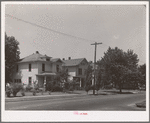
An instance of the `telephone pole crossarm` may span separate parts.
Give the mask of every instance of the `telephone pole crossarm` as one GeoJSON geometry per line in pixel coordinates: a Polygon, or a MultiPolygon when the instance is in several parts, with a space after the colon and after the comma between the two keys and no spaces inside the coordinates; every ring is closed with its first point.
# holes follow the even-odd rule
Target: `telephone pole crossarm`
{"type": "Polygon", "coordinates": [[[96,45],[101,44],[103,43],[96,43],[96,42],[90,45],[95,45],[98,44],[96,45]]]}

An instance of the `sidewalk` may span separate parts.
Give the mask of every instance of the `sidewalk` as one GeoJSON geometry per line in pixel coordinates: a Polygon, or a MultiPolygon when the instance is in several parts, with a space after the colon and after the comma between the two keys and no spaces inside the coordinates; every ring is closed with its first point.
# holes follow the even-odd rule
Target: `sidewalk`
{"type": "MultiPolygon", "coordinates": [[[[26,91],[25,96],[21,96],[21,93],[19,93],[18,92],[17,97],[5,97],[5,101],[8,102],[22,101],[37,100],[41,100],[52,99],[67,98],[71,97],[72,96],[77,96],[79,97],[84,95],[85,97],[87,94],[87,92],[83,90],[76,90],[76,91],[64,93],[62,92],[52,92],[49,96],[48,92],[44,92],[43,95],[41,93],[37,93],[36,96],[33,96],[32,92],[27,92],[26,91]]],[[[115,92],[118,92],[118,90],[99,90],[99,93],[98,94],[101,95],[109,95],[118,94],[115,92]]],[[[124,91],[127,93],[131,93],[131,92],[135,94],[139,92],[135,91],[131,91],[131,90],[129,91],[124,91]]],[[[91,89],[88,93],[88,95],[93,95],[93,91],[91,89]]],[[[95,93],[97,94],[97,92],[95,93]]]]}
{"type": "Polygon", "coordinates": [[[67,98],[71,96],[80,96],[78,95],[82,96],[81,95],[83,96],[85,94],[70,94],[64,93],[66,94],[60,94],[56,95],[56,94],[47,95],[43,95],[29,96],[25,96],[11,97],[5,97],[5,101],[8,102],[22,101],[37,100],[53,99],[60,98],[67,98]]]}

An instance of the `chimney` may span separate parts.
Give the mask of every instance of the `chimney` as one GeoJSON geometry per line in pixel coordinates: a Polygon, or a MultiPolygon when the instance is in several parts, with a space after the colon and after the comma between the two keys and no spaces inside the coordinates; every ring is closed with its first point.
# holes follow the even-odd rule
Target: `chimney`
{"type": "Polygon", "coordinates": [[[71,60],[71,57],[68,57],[68,60],[71,60]]]}
{"type": "Polygon", "coordinates": [[[65,60],[65,58],[61,59],[64,60],[65,60]]]}
{"type": "Polygon", "coordinates": [[[36,54],[39,54],[38,50],[37,52],[36,50],[36,54]]]}

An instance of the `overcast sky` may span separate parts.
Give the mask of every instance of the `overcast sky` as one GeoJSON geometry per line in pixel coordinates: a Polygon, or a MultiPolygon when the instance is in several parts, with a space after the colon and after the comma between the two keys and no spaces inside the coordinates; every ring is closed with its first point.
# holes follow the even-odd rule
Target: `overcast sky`
{"type": "Polygon", "coordinates": [[[8,36],[14,36],[18,40],[20,44],[19,46],[21,54],[20,55],[21,58],[25,57],[38,51],[42,54],[46,54],[54,58],[63,58],[68,59],[68,57],[75,58],[85,58],[89,61],[94,59],[94,45],[90,44],[96,42],[102,42],[103,44],[97,46],[97,60],[101,59],[107,50],[109,46],[113,48],[116,47],[123,49],[125,51],[131,49],[137,54],[141,64],[145,63],[146,59],[146,10],[145,6],[141,5],[104,5],[47,5],[49,4],[43,5],[25,5],[21,4],[16,5],[10,4],[5,7],[5,13],[26,21],[60,32],[70,35],[82,38],[88,40],[84,40],[52,32],[52,31],[37,27],[9,17],[5,17],[5,31],[8,36]]]}

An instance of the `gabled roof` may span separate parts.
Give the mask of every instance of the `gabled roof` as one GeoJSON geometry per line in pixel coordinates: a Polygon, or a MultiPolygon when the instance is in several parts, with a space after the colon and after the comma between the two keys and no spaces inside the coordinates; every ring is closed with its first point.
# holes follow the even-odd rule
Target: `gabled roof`
{"type": "Polygon", "coordinates": [[[57,61],[63,62],[60,58],[53,58],[49,61],[54,62],[59,62],[57,61]]]}
{"type": "Polygon", "coordinates": [[[17,63],[27,62],[40,61],[45,61],[44,57],[45,58],[52,58],[46,55],[43,55],[37,52],[35,53],[33,53],[33,54],[21,59],[22,60],[17,63]]]}
{"type": "Polygon", "coordinates": [[[76,66],[80,64],[83,60],[87,60],[84,58],[80,58],[78,59],[73,59],[67,60],[63,60],[64,64],[61,66],[76,66]]]}

